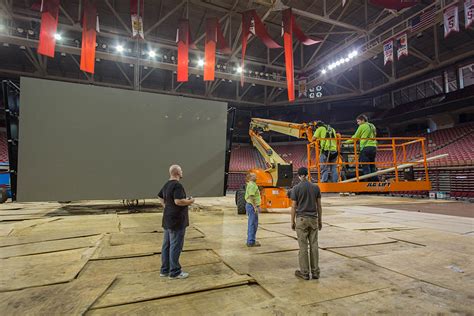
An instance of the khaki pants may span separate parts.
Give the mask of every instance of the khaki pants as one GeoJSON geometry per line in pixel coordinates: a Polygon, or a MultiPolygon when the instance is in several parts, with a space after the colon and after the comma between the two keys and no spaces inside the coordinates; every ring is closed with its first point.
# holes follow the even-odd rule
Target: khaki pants
{"type": "Polygon", "coordinates": [[[319,276],[320,271],[319,268],[318,237],[318,219],[309,217],[296,217],[296,231],[298,239],[299,247],[299,264],[301,273],[305,275],[309,275],[310,269],[311,266],[311,272],[313,276],[319,276]],[[309,251],[309,257],[307,256],[309,251]]]}

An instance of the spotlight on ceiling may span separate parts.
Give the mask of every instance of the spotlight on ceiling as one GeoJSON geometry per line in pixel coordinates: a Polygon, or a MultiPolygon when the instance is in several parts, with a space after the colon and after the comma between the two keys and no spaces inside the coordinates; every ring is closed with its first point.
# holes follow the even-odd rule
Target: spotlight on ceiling
{"type": "Polygon", "coordinates": [[[243,71],[242,67],[238,66],[240,67],[237,67],[237,73],[242,73],[243,71]]]}
{"type": "Polygon", "coordinates": [[[100,46],[104,49],[108,48],[107,47],[107,45],[105,43],[100,46]]]}
{"type": "Polygon", "coordinates": [[[151,49],[148,53],[148,56],[151,58],[155,58],[156,56],[156,52],[152,50],[151,49]]]}
{"type": "Polygon", "coordinates": [[[117,45],[116,47],[116,51],[120,53],[122,53],[124,51],[124,47],[121,45],[117,45]]]}
{"type": "Polygon", "coordinates": [[[204,60],[200,59],[199,59],[197,63],[197,64],[199,67],[203,67],[204,65],[204,60]]]}
{"type": "Polygon", "coordinates": [[[60,41],[62,40],[62,35],[58,33],[54,33],[56,34],[54,36],[55,40],[60,41]]]}
{"type": "Polygon", "coordinates": [[[358,51],[356,50],[354,50],[348,54],[348,58],[351,59],[357,56],[358,55],[358,51]]]}
{"type": "Polygon", "coordinates": [[[321,72],[323,75],[326,74],[327,70],[326,72],[326,69],[322,69],[321,72]]]}

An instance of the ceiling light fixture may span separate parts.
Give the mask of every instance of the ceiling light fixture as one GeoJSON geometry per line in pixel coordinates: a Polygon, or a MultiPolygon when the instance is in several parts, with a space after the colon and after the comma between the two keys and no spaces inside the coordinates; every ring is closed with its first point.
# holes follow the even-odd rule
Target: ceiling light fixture
{"type": "Polygon", "coordinates": [[[116,51],[120,53],[122,53],[124,51],[124,47],[121,45],[117,45],[116,47],[116,51]]]}
{"type": "Polygon", "coordinates": [[[62,35],[58,33],[57,32],[54,36],[55,40],[60,41],[62,40],[62,35]]]}

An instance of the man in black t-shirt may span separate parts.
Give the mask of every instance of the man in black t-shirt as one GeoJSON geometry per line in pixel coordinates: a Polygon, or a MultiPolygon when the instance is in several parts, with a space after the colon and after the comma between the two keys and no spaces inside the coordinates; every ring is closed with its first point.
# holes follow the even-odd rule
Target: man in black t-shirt
{"type": "Polygon", "coordinates": [[[168,277],[171,279],[184,279],[190,275],[182,270],[179,261],[180,254],[183,248],[186,227],[189,226],[188,210],[188,206],[195,202],[193,198],[186,198],[186,194],[183,185],[179,182],[183,175],[181,167],[177,165],[173,165],[169,168],[170,177],[158,194],[159,199],[164,206],[162,225],[164,232],[162,250],[161,256],[162,264],[160,272],[161,277],[168,277]]]}
{"type": "Polygon", "coordinates": [[[310,280],[310,271],[313,279],[319,279],[320,272],[319,265],[318,240],[318,230],[321,230],[322,226],[321,194],[318,185],[311,183],[308,179],[308,169],[304,167],[298,169],[298,177],[301,182],[292,188],[290,195],[292,201],[291,216],[292,229],[296,230],[299,246],[299,262],[300,270],[295,270],[295,276],[306,280],[310,280]],[[308,256],[308,247],[309,249],[309,259],[308,256]]]}

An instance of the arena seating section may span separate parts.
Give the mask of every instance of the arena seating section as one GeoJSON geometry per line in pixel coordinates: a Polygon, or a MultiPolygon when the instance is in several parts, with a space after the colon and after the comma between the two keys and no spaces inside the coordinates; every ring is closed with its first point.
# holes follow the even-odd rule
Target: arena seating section
{"type": "MultiPolygon", "coordinates": [[[[415,136],[425,137],[428,157],[448,153],[448,157],[429,162],[429,175],[433,185],[433,190],[447,192],[454,198],[474,198],[474,123],[470,123],[451,128],[438,130],[430,133],[424,133],[415,136]]],[[[245,173],[248,169],[265,167],[265,163],[256,150],[248,145],[236,145],[232,147],[230,166],[229,190],[235,190],[241,187],[245,182],[245,173]]],[[[274,144],[273,148],[287,161],[293,163],[294,170],[306,164],[306,148],[305,144],[285,145],[274,144]]],[[[422,158],[420,145],[409,145],[406,149],[407,161],[417,160],[422,158]]],[[[388,162],[380,167],[392,167],[393,155],[391,151],[379,150],[377,154],[377,162],[388,162]]],[[[404,195],[427,195],[429,192],[400,192],[404,195]]],[[[401,162],[403,158],[402,152],[400,148],[397,152],[397,161],[401,162]]],[[[424,173],[420,170],[416,172],[416,177],[421,177],[424,173]]]]}
{"type": "Polygon", "coordinates": [[[7,137],[6,133],[0,133],[0,164],[7,164],[8,162],[8,152],[7,137]]]}

